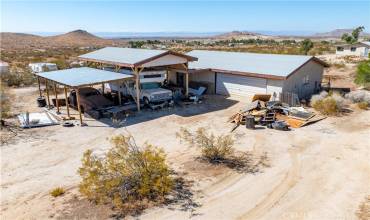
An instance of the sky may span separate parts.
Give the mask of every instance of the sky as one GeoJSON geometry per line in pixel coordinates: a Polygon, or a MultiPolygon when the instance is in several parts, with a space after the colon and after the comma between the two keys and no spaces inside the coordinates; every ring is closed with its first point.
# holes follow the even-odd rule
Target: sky
{"type": "Polygon", "coordinates": [[[1,24],[0,31],[5,32],[66,32],[78,29],[82,29],[91,32],[223,32],[236,30],[249,31],[279,31],[324,32],[339,28],[351,28],[359,26],[365,26],[365,31],[370,32],[370,0],[364,1],[336,1],[332,0],[322,1],[303,1],[299,0],[291,1],[203,1],[105,1],[88,1],[56,0],[32,1],[0,0],[1,6],[1,24]]]}

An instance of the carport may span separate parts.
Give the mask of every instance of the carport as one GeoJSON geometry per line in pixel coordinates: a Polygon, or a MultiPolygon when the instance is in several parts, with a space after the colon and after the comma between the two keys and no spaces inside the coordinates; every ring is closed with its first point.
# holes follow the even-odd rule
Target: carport
{"type": "Polygon", "coordinates": [[[188,96],[189,75],[188,66],[188,62],[197,61],[197,58],[168,50],[139,49],[134,48],[107,47],[79,56],[79,60],[86,61],[88,66],[93,65],[99,68],[103,69],[104,65],[110,65],[115,67],[115,71],[119,72],[121,68],[126,68],[131,70],[134,74],[136,87],[136,96],[135,101],[137,104],[138,111],[140,111],[140,74],[144,69],[159,68],[166,70],[167,78],[170,73],[170,69],[185,73],[185,95],[188,96]]]}
{"type": "Polygon", "coordinates": [[[40,79],[45,80],[46,92],[48,108],[50,105],[49,89],[48,84],[49,82],[53,83],[54,87],[54,91],[56,99],[57,112],[59,112],[59,106],[57,92],[57,85],[61,85],[64,86],[64,90],[66,102],[67,113],[68,119],[70,116],[68,98],[67,92],[68,88],[75,89],[76,93],[77,102],[77,106],[79,114],[80,124],[83,125],[82,115],[81,110],[80,101],[79,88],[89,86],[98,85],[102,85],[105,83],[118,82],[133,78],[133,75],[119,73],[86,67],[79,68],[75,68],[55,71],[47,72],[35,73],[38,79],[39,92],[41,98],[42,94],[40,83],[40,79]]]}

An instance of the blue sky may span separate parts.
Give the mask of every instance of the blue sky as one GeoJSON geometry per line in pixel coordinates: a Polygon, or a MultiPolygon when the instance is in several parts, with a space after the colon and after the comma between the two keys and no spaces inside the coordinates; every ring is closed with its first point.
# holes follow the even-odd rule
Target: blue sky
{"type": "Polygon", "coordinates": [[[349,28],[361,25],[365,26],[367,32],[370,32],[370,1],[276,1],[138,1],[72,1],[68,0],[62,1],[25,1],[1,0],[1,31],[12,32],[64,32],[78,29],[82,29],[92,32],[208,32],[240,30],[247,30],[254,31],[258,30],[279,31],[311,31],[318,32],[327,31],[338,28],[349,28]]]}

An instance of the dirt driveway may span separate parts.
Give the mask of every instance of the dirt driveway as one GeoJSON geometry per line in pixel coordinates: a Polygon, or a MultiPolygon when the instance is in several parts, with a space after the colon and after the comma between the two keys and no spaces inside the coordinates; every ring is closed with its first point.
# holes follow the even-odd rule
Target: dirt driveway
{"type": "MultiPolygon", "coordinates": [[[[109,127],[106,123],[92,120],[86,121],[90,126],[66,128],[56,126],[25,130],[21,131],[19,135],[1,146],[1,219],[24,219],[67,218],[80,218],[93,219],[108,218],[109,213],[97,213],[100,209],[93,208],[76,211],[69,203],[70,199],[78,195],[77,186],[79,179],[77,172],[83,152],[88,149],[92,149],[96,152],[103,152],[109,148],[109,136],[130,132],[139,144],[147,142],[163,147],[167,154],[169,162],[173,168],[184,173],[184,177],[194,181],[192,187],[193,201],[198,205],[191,210],[165,206],[147,210],[137,218],[144,219],[326,219],[355,219],[355,214],[361,201],[370,193],[370,142],[370,111],[356,111],[347,116],[336,118],[329,118],[306,127],[285,132],[267,129],[251,130],[240,127],[233,133],[237,139],[236,148],[241,151],[267,152],[271,167],[267,167],[253,174],[236,172],[222,167],[205,166],[194,160],[198,153],[195,149],[187,147],[176,139],[175,134],[181,126],[193,130],[199,127],[205,127],[217,134],[228,133],[233,125],[226,123],[227,118],[234,112],[242,107],[244,103],[215,96],[209,96],[203,104],[159,111],[145,111],[126,121],[126,127],[118,128],[109,127]],[[55,199],[50,197],[49,191],[59,185],[67,189],[67,195],[55,199]]],[[[37,91],[32,88],[15,91],[16,99],[25,101],[17,106],[16,111],[23,111],[33,106],[37,91]]]]}

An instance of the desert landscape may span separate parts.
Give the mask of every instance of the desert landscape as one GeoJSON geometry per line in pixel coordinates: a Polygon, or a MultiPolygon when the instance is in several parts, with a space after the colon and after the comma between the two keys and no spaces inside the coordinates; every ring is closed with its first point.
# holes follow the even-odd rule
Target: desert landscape
{"type": "Polygon", "coordinates": [[[0,220],[35,219],[128,219],[275,220],[370,220],[370,16],[362,11],[370,6],[370,2],[330,1],[285,1],[267,2],[239,1],[235,2],[117,1],[106,2],[98,1],[45,1],[41,2],[5,1],[1,7],[0,48],[0,111],[0,220]]]}
{"type": "MultiPolygon", "coordinates": [[[[229,133],[233,125],[225,122],[231,114],[247,103],[215,96],[206,97],[204,103],[194,106],[153,112],[149,115],[143,112],[127,120],[122,128],[113,128],[102,122],[87,118],[89,126],[67,128],[60,126],[53,126],[36,129],[7,131],[10,138],[2,144],[1,216],[5,219],[42,219],[46,218],[71,219],[97,219],[108,218],[115,212],[107,207],[94,205],[88,202],[79,195],[77,186],[80,180],[76,170],[80,167],[81,154],[89,148],[98,153],[106,151],[109,146],[109,138],[116,134],[132,133],[139,144],[146,142],[162,147],[166,152],[170,166],[188,182],[186,193],[174,203],[167,206],[149,208],[140,215],[140,219],[185,219],[189,218],[212,219],[323,219],[336,219],[340,218],[355,219],[360,205],[370,193],[370,169],[368,159],[370,155],[368,144],[370,121],[370,112],[357,109],[341,117],[332,117],[308,126],[286,132],[267,129],[247,130],[240,126],[233,134],[237,139],[235,146],[238,151],[251,153],[254,159],[266,155],[262,165],[251,163],[254,168],[250,170],[238,171],[223,165],[211,165],[196,159],[199,153],[196,149],[186,146],[175,137],[179,128],[184,126],[191,130],[204,127],[218,134],[229,133]],[[66,189],[65,195],[55,198],[49,196],[49,190],[59,186],[66,189]]],[[[16,103],[14,113],[32,110],[33,103],[38,93],[35,87],[12,89],[16,103]]],[[[7,133],[2,129],[2,138],[7,133]]]]}

